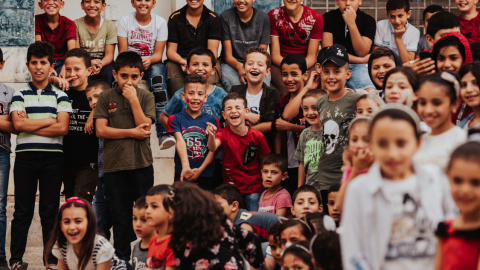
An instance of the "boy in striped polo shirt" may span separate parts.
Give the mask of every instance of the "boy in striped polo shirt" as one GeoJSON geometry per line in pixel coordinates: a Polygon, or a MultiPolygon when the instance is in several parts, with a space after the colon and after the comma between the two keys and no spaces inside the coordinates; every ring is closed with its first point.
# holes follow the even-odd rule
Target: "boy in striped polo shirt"
{"type": "MultiPolygon", "coordinates": [[[[15,130],[19,132],[17,137],[16,155],[14,167],[15,203],[15,209],[11,233],[11,255],[10,262],[12,269],[25,268],[22,258],[25,251],[28,232],[34,212],[36,193],[38,184],[40,193],[39,214],[41,219],[44,247],[53,227],[59,206],[63,158],[63,151],[62,142],[63,136],[67,134],[69,125],[69,114],[72,110],[70,101],[65,93],[48,82],[58,82],[59,78],[49,77],[53,69],[53,57],[54,47],[46,42],[37,41],[29,46],[27,53],[27,67],[32,77],[32,81],[13,95],[10,112],[15,130]]],[[[50,254],[46,263],[50,266],[58,264],[56,258],[50,254]]]]}

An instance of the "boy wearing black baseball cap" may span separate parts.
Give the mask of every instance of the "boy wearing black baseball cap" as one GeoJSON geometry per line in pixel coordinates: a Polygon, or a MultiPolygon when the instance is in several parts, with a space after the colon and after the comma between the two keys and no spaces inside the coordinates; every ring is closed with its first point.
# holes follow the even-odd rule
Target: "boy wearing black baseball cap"
{"type": "MultiPolygon", "coordinates": [[[[346,89],[345,85],[350,76],[348,52],[344,46],[336,44],[326,48],[322,54],[319,54],[316,65],[317,70],[320,74],[322,85],[322,89],[328,93],[316,102],[322,124],[323,136],[322,147],[318,164],[318,174],[320,186],[320,190],[322,198],[328,198],[328,188],[334,184],[339,183],[342,175],[341,168],[343,164],[342,159],[343,151],[348,142],[347,131],[350,122],[355,116],[355,102],[359,95],[354,92],[346,89]]],[[[328,209],[326,204],[327,200],[324,200],[324,209],[328,209]]]]}

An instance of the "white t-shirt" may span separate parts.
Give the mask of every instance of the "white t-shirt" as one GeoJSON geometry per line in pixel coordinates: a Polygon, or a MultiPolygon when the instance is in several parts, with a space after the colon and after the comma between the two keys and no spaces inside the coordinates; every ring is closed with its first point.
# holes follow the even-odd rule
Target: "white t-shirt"
{"type": "Polygon", "coordinates": [[[424,134],[422,137],[421,144],[419,149],[413,157],[413,161],[417,164],[426,164],[431,163],[439,166],[442,170],[446,168],[450,155],[456,147],[463,143],[467,140],[467,132],[460,127],[456,126],[443,133],[438,135],[424,134]]]}
{"type": "Polygon", "coordinates": [[[259,105],[260,107],[260,101],[263,93],[263,89],[256,95],[252,95],[247,92],[246,94],[247,106],[249,109],[251,113],[260,114],[259,105]]]}
{"type": "MultiPolygon", "coordinates": [[[[115,251],[113,247],[107,239],[100,235],[96,235],[95,240],[95,245],[93,251],[95,255],[96,252],[96,258],[95,260],[97,265],[111,260],[114,256],[115,251]]],[[[52,249],[52,254],[57,258],[65,261],[69,269],[78,269],[78,265],[79,261],[77,256],[75,253],[73,245],[67,242],[66,249],[59,248],[57,242],[52,249]],[[66,256],[66,260],[64,259],[66,256]]],[[[93,261],[93,254],[84,270],[95,270],[96,268],[93,261]]]]}
{"type": "Polygon", "coordinates": [[[434,234],[432,222],[428,218],[427,214],[419,199],[418,184],[418,178],[414,175],[406,179],[398,181],[383,180],[383,188],[391,203],[391,208],[393,219],[390,236],[385,259],[385,263],[382,269],[392,269],[396,270],[405,269],[433,269],[436,246],[436,238],[434,234]]]}
{"type": "MultiPolygon", "coordinates": [[[[377,22],[375,39],[374,40],[374,45],[381,47],[386,47],[392,50],[399,56],[399,53],[397,45],[395,41],[394,29],[389,20],[385,19],[377,22]]],[[[407,22],[407,29],[402,38],[404,44],[408,52],[416,52],[420,36],[420,31],[412,25],[407,22]]]]}
{"type": "Polygon", "coordinates": [[[128,44],[128,51],[137,52],[142,58],[149,57],[153,54],[155,47],[155,42],[160,41],[166,41],[168,37],[168,33],[167,22],[161,17],[155,14],[151,13],[151,20],[149,24],[144,26],[138,24],[135,17],[136,11],[126,15],[119,20],[117,24],[117,33],[118,37],[126,37],[128,44]]]}

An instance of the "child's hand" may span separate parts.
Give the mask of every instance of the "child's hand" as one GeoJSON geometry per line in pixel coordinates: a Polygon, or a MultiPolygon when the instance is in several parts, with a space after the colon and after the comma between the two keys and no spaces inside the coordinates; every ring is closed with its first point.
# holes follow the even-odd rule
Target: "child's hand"
{"type": "Polygon", "coordinates": [[[209,136],[213,136],[214,137],[217,131],[217,127],[214,124],[207,122],[207,125],[206,132],[209,136]]]}
{"type": "Polygon", "coordinates": [[[351,26],[356,24],[356,12],[351,7],[347,7],[343,13],[342,16],[344,20],[347,25],[347,26],[351,26]]]}
{"type": "Polygon", "coordinates": [[[243,66],[244,65],[239,65],[239,67],[237,67],[237,70],[240,81],[242,84],[246,84],[247,83],[245,77],[246,75],[245,70],[243,66]]]}
{"type": "Polygon", "coordinates": [[[84,130],[85,133],[92,134],[94,129],[94,122],[93,117],[88,117],[88,118],[85,125],[84,130]]]}
{"type": "Polygon", "coordinates": [[[137,93],[136,89],[133,86],[125,84],[123,87],[122,91],[122,95],[131,103],[135,100],[137,99],[138,101],[137,93]]]}
{"type": "Polygon", "coordinates": [[[247,113],[245,119],[246,117],[246,120],[250,122],[253,125],[255,125],[259,123],[260,121],[260,116],[259,114],[251,113],[247,113]]]}
{"type": "Polygon", "coordinates": [[[194,174],[193,175],[190,179],[187,180],[192,181],[193,181],[197,180],[200,176],[202,172],[198,169],[200,168],[196,168],[194,169],[193,170],[194,174]]]}
{"type": "Polygon", "coordinates": [[[60,78],[65,79],[66,77],[66,73],[65,66],[63,66],[59,75],[57,76],[60,78]]]}
{"type": "Polygon", "coordinates": [[[194,170],[193,170],[189,167],[185,167],[184,169],[183,167],[180,176],[180,181],[184,181],[184,179],[189,181],[193,181],[191,179],[194,175],[194,170]]]}
{"type": "Polygon", "coordinates": [[[408,62],[403,64],[404,66],[408,66],[414,70],[421,77],[429,75],[435,73],[435,61],[430,58],[428,58],[421,60],[417,59],[413,61],[413,63],[408,62]]]}
{"type": "Polygon", "coordinates": [[[368,170],[374,162],[374,158],[373,154],[369,148],[362,148],[357,150],[355,153],[352,153],[352,159],[353,167],[358,173],[368,170]]]}
{"type": "Polygon", "coordinates": [[[183,72],[186,73],[188,68],[187,61],[184,59],[182,59],[179,63],[183,72]]]}
{"type": "Polygon", "coordinates": [[[66,79],[59,77],[49,77],[49,82],[57,85],[58,87],[64,91],[68,91],[69,90],[70,80],[71,82],[74,78],[75,77],[71,77],[66,79]]]}
{"type": "Polygon", "coordinates": [[[92,75],[98,75],[103,67],[102,62],[100,59],[94,59],[90,62],[92,62],[92,66],[93,70],[91,74],[92,75]]]}
{"type": "Polygon", "coordinates": [[[144,129],[150,125],[149,123],[143,123],[135,128],[134,131],[133,137],[136,139],[141,140],[143,140],[150,137],[151,131],[148,131],[144,129]]]}
{"type": "Polygon", "coordinates": [[[312,71],[309,79],[305,87],[309,90],[317,89],[319,87],[320,81],[320,73],[316,71],[312,71]]]}
{"type": "Polygon", "coordinates": [[[144,70],[148,70],[151,65],[150,57],[145,57],[147,58],[143,58],[142,61],[144,69],[144,70]]]}
{"type": "Polygon", "coordinates": [[[280,118],[279,117],[276,121],[275,126],[276,124],[276,130],[283,131],[289,130],[288,129],[288,124],[290,124],[286,121],[280,118]]]}
{"type": "Polygon", "coordinates": [[[402,38],[406,31],[406,25],[403,25],[399,27],[394,29],[394,35],[396,39],[402,39],[402,38]]]}
{"type": "Polygon", "coordinates": [[[17,113],[18,117],[23,118],[27,118],[26,112],[24,111],[17,111],[17,113]]]}

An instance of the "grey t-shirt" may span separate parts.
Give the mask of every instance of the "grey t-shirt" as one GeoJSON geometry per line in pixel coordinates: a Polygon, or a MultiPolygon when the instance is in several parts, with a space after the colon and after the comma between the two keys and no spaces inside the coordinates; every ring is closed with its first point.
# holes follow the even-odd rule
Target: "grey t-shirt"
{"type": "MultiPolygon", "coordinates": [[[[12,98],[14,94],[15,90],[14,89],[10,87],[0,83],[0,115],[8,115],[10,110],[10,106],[12,102],[12,98]]],[[[0,148],[5,150],[9,152],[11,152],[11,140],[10,142],[11,135],[10,133],[2,131],[0,131],[0,148]]]]}
{"type": "Polygon", "coordinates": [[[355,116],[355,102],[359,95],[349,90],[346,95],[340,99],[335,101],[328,101],[329,94],[322,97],[316,103],[322,123],[323,137],[323,142],[318,167],[318,177],[321,190],[327,190],[330,186],[339,182],[342,175],[341,168],[343,164],[342,160],[342,156],[344,149],[348,142],[348,127],[351,121],[355,116]]]}
{"type": "Polygon", "coordinates": [[[261,44],[270,44],[270,20],[267,14],[257,9],[253,8],[253,14],[251,20],[245,23],[241,21],[236,12],[236,8],[234,7],[224,11],[220,16],[222,27],[222,40],[230,40],[232,44],[232,53],[236,60],[243,63],[243,57],[246,50],[252,46],[257,46],[261,44]]]}
{"type": "Polygon", "coordinates": [[[132,253],[132,266],[133,270],[144,270],[145,268],[145,263],[147,259],[148,255],[148,248],[143,250],[140,246],[140,245],[142,241],[140,239],[134,246],[132,253]]]}
{"type": "Polygon", "coordinates": [[[419,40],[417,48],[417,55],[418,55],[422,52],[426,50],[431,50],[431,48],[426,39],[426,35],[422,35],[419,40]]]}
{"type": "Polygon", "coordinates": [[[318,172],[318,164],[321,150],[322,146],[322,138],[323,130],[313,131],[311,126],[303,130],[300,136],[294,158],[300,162],[304,162],[304,166],[306,174],[306,179],[305,183],[313,186],[319,190],[321,190],[319,180],[317,176],[318,172]]]}

